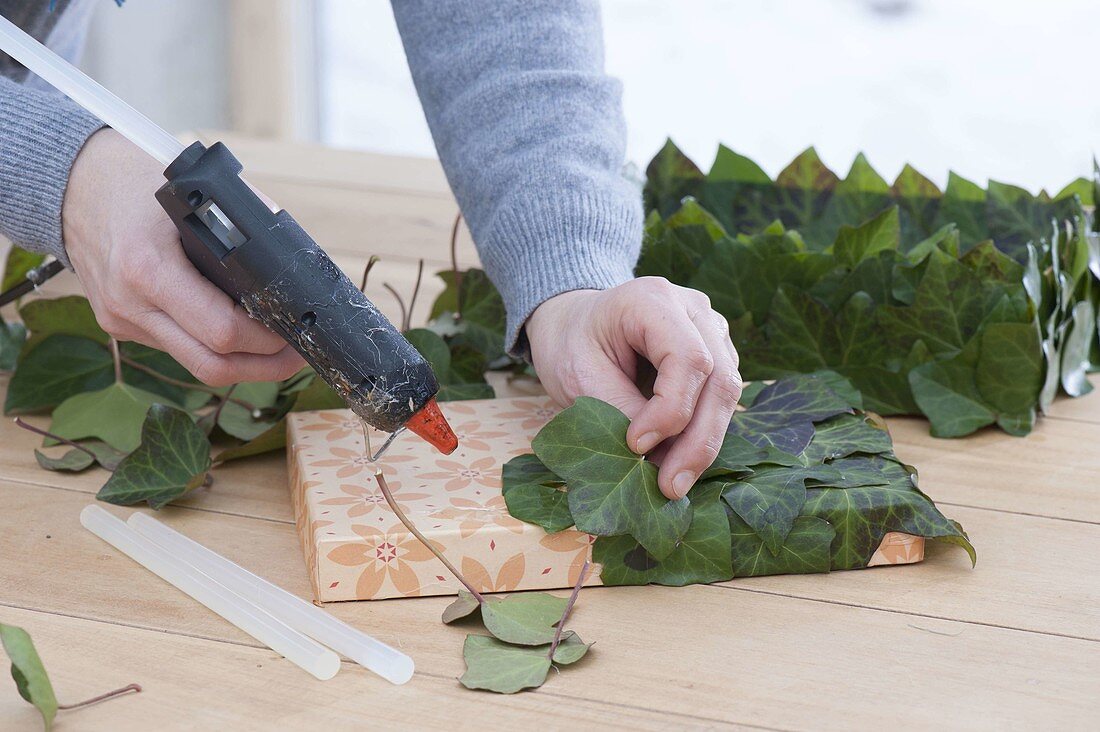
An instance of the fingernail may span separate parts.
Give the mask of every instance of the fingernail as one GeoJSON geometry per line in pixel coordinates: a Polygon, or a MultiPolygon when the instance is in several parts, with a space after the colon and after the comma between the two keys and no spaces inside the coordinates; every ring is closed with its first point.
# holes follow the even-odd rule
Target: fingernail
{"type": "Polygon", "coordinates": [[[688,471],[682,471],[675,476],[672,486],[673,492],[678,498],[682,498],[687,494],[694,484],[696,478],[694,474],[688,471]]]}
{"type": "Polygon", "coordinates": [[[636,447],[636,452],[640,454],[645,454],[649,452],[659,444],[661,440],[661,436],[656,430],[643,435],[637,440],[636,447]]]}

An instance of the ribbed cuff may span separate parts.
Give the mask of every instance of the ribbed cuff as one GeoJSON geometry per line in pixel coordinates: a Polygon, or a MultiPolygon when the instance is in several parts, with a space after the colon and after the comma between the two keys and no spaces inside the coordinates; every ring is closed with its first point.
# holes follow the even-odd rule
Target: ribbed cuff
{"type": "Polygon", "coordinates": [[[0,88],[0,230],[17,245],[29,250],[53,255],[69,266],[64,247],[61,216],[63,202],[72,165],[89,136],[104,126],[103,122],[59,94],[31,90],[6,81],[0,88]]]}
{"type": "Polygon", "coordinates": [[[548,194],[515,196],[508,207],[497,213],[485,242],[479,249],[486,272],[500,290],[507,312],[505,349],[517,357],[527,358],[526,338],[521,338],[521,329],[535,309],[546,300],[561,293],[582,289],[607,289],[631,280],[641,244],[642,214],[640,199],[617,191],[604,193],[565,191],[548,194]]]}

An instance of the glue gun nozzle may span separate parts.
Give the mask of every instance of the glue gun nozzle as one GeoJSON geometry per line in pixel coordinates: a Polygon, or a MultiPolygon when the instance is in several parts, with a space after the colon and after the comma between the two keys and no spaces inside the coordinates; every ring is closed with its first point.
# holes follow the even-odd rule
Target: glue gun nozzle
{"type": "Polygon", "coordinates": [[[433,397],[422,409],[414,414],[406,423],[406,427],[411,431],[427,441],[443,454],[451,454],[458,448],[458,439],[443,415],[435,399],[433,397]]]}

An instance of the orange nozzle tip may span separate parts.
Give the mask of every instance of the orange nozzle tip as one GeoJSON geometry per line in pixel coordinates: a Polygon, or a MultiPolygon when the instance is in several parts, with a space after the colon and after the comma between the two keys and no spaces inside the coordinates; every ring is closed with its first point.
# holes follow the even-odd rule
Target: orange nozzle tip
{"type": "Polygon", "coordinates": [[[440,409],[435,398],[431,398],[426,405],[409,419],[405,426],[411,431],[427,441],[442,453],[448,455],[454,452],[458,446],[458,439],[440,409]]]}

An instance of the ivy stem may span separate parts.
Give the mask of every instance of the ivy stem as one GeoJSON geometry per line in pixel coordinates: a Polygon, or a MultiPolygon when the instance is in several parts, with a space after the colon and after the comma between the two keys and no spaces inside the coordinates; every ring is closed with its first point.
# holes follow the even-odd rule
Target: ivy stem
{"type": "Polygon", "coordinates": [[[77,703],[65,705],[58,705],[58,710],[71,710],[86,707],[121,695],[130,692],[141,693],[142,687],[138,684],[134,683],[126,686],[77,703]]]}
{"type": "Polygon", "coordinates": [[[466,588],[470,593],[480,604],[485,602],[484,597],[467,581],[444,555],[417,529],[400,508],[394,499],[382,471],[378,467],[375,477],[382,493],[388,505],[408,530],[442,562],[445,566],[466,588]]]}
{"type": "Polygon", "coordinates": [[[256,406],[246,401],[222,395],[216,388],[199,383],[186,382],[163,374],[126,356],[121,356],[121,362],[132,368],[147,374],[165,383],[186,389],[205,392],[224,400],[229,401],[252,412],[257,410],[256,406]]]}
{"type": "Polygon", "coordinates": [[[71,440],[59,436],[40,428],[34,426],[24,421],[20,418],[16,417],[13,422],[18,426],[26,430],[44,437],[55,440],[79,450],[89,455],[96,459],[95,453],[89,449],[71,440]]]}
{"type": "Polygon", "coordinates": [[[463,217],[460,210],[454,222],[451,234],[450,247],[450,251],[453,279],[456,293],[455,314],[455,319],[461,319],[461,304],[460,300],[457,296],[461,282],[462,274],[459,268],[457,258],[457,243],[459,230],[463,217]]]}
{"type": "Polygon", "coordinates": [[[224,396],[219,401],[214,411],[200,418],[199,423],[206,419],[210,419],[210,428],[209,434],[217,424],[221,414],[226,404],[230,403],[231,395],[237,386],[237,383],[229,386],[224,396]]]}
{"type": "Polygon", "coordinates": [[[387,283],[383,283],[383,287],[392,294],[399,306],[401,314],[400,321],[402,325],[402,330],[406,330],[407,326],[404,325],[408,319],[408,311],[403,299],[397,291],[397,290],[387,283]]]}
{"type": "Polygon", "coordinates": [[[566,622],[574,606],[591,563],[587,559],[582,566],[576,583],[558,624],[548,655],[552,661],[557,648],[559,646],[566,622]]]}
{"type": "Polygon", "coordinates": [[[360,291],[365,293],[365,289],[367,284],[369,274],[373,268],[380,260],[379,256],[372,255],[368,260],[363,273],[360,287],[360,291]]]}
{"type": "Polygon", "coordinates": [[[110,341],[116,383],[123,383],[121,364],[121,358],[118,341],[112,337],[110,341]]]}
{"type": "Polygon", "coordinates": [[[408,331],[411,327],[413,312],[418,296],[421,284],[425,261],[421,258],[418,262],[418,271],[412,294],[409,302],[407,316],[403,324],[403,331],[408,331]]]}

